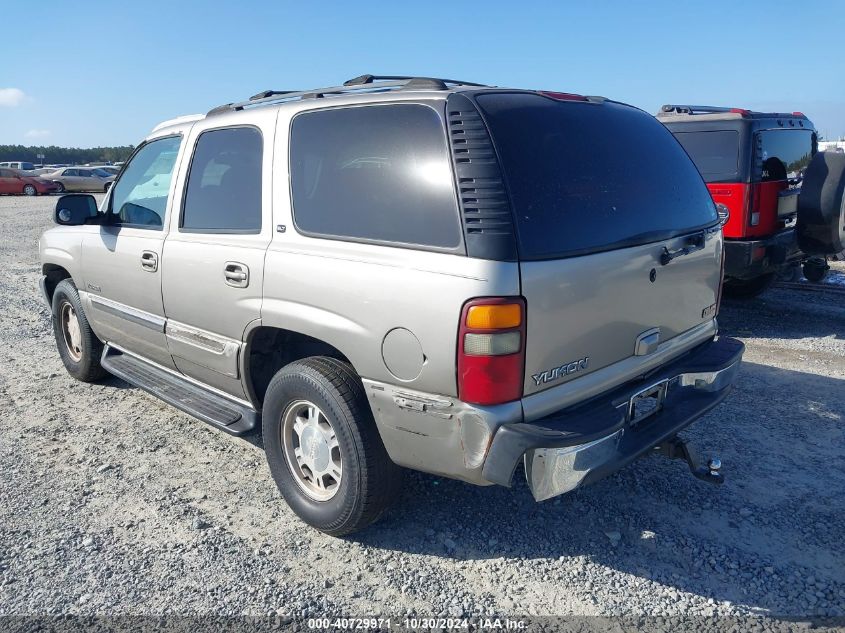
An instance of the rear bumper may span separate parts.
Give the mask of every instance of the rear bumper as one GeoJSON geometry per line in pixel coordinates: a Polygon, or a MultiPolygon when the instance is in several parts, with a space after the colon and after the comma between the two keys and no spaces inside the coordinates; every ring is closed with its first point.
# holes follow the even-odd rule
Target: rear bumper
{"type": "Polygon", "coordinates": [[[785,263],[791,260],[800,259],[802,255],[798,246],[794,227],[780,232],[771,237],[759,240],[725,239],[725,276],[740,279],[750,279],[776,270],[785,263]]]}
{"type": "Polygon", "coordinates": [[[489,482],[509,486],[519,461],[525,459],[526,473],[533,494],[538,501],[555,496],[596,481],[622,468],[666,439],[670,438],[721,402],[730,391],[741,361],[744,345],[735,339],[720,338],[700,346],[673,363],[664,366],[635,382],[627,384],[610,393],[528,424],[518,423],[501,425],[493,437],[482,471],[483,478],[489,482]],[[665,383],[665,398],[659,411],[635,425],[631,425],[629,406],[632,397],[653,385],[665,383]]]}

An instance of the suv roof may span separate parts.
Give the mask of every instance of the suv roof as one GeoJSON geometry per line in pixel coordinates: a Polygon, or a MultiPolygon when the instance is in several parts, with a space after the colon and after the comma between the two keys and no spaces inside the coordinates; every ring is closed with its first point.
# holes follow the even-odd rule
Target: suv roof
{"type": "Polygon", "coordinates": [[[465,86],[470,87],[488,87],[483,84],[440,78],[366,74],[348,80],[341,86],[336,86],[303,90],[267,90],[254,95],[247,100],[225,104],[214,108],[208,112],[209,116],[223,112],[242,110],[246,108],[260,105],[275,104],[297,99],[316,99],[356,92],[370,93],[397,90],[433,90],[437,91],[448,90],[450,86],[455,87],[465,86]]]}
{"type": "Polygon", "coordinates": [[[809,123],[809,119],[801,112],[782,113],[776,112],[760,112],[742,108],[732,107],[691,105],[667,104],[662,106],[656,117],[664,122],[692,122],[703,121],[755,119],[771,119],[790,120],[792,126],[807,127],[804,122],[809,123]]]}

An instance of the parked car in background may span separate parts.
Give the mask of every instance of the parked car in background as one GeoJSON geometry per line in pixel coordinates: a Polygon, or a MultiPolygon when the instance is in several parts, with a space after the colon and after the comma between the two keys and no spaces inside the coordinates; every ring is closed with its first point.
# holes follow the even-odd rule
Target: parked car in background
{"type": "Polygon", "coordinates": [[[0,167],[0,194],[10,194],[27,195],[32,196],[58,192],[59,190],[55,183],[38,177],[31,176],[24,172],[9,168],[0,167]]]}
{"type": "Polygon", "coordinates": [[[751,298],[761,293],[785,270],[801,265],[807,280],[821,281],[828,267],[825,258],[845,248],[845,220],[842,209],[829,206],[822,197],[822,188],[840,186],[842,155],[831,152],[817,153],[817,134],[811,121],[803,113],[762,113],[740,108],[680,105],[665,105],[656,116],[675,136],[696,164],[715,202],[725,206],[730,215],[724,227],[725,245],[725,294],[737,298],[751,298]]]}
{"type": "Polygon", "coordinates": [[[119,173],[121,168],[117,166],[110,165],[108,166],[101,166],[97,168],[112,175],[117,176],[119,173]]]}
{"type": "Polygon", "coordinates": [[[262,429],[271,474],[294,513],[328,534],[344,535],[375,521],[398,492],[402,466],[482,485],[509,485],[522,462],[534,497],[540,501],[596,481],[654,451],[686,461],[697,478],[720,484],[719,460],[701,460],[676,434],[728,396],[742,356],[743,343],[717,333],[723,242],[717,210],[693,163],[657,120],[636,108],[598,97],[489,87],[438,79],[361,76],[338,86],[293,93],[269,93],[161,124],[140,144],[99,207],[91,195],[63,195],[56,203],[56,227],[41,236],[42,290],[52,313],[58,351],[70,375],[88,382],[112,373],[234,436],[262,429]]]}
{"type": "Polygon", "coordinates": [[[57,184],[60,192],[68,191],[81,192],[101,192],[108,191],[116,176],[98,168],[68,167],[43,176],[57,184]]]}
{"type": "Polygon", "coordinates": [[[0,163],[0,167],[5,168],[6,167],[23,171],[31,171],[35,170],[35,166],[32,162],[18,161],[5,161],[0,163]]]}

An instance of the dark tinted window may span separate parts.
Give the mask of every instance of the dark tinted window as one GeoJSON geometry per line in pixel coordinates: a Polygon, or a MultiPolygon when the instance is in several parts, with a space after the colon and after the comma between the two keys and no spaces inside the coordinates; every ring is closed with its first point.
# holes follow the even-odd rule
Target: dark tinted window
{"type": "Polygon", "coordinates": [[[760,179],[764,181],[773,180],[782,180],[799,177],[810,162],[813,150],[813,132],[809,130],[793,130],[766,130],[759,133],[756,179],[760,179]]]}
{"type": "Polygon", "coordinates": [[[717,219],[714,205],[698,171],[668,130],[651,116],[632,107],[611,103],[561,102],[535,94],[515,93],[479,95],[478,101],[485,114],[502,161],[506,181],[515,209],[521,259],[539,259],[561,257],[657,241],[709,225],[717,219]]]}
{"type": "Polygon", "coordinates": [[[675,132],[675,136],[690,156],[706,182],[714,182],[735,179],[738,174],[739,146],[739,133],[735,130],[675,132]]]}
{"type": "Polygon", "coordinates": [[[291,172],[294,212],[297,227],[304,232],[337,237],[454,248],[460,244],[461,236],[456,199],[442,120],[433,109],[419,105],[389,105],[327,110],[299,115],[293,120],[291,136],[291,172]]]}
{"type": "Polygon", "coordinates": [[[198,139],[190,169],[184,204],[182,227],[189,231],[259,232],[261,228],[262,206],[262,135],[256,128],[231,128],[204,132],[198,139]]]}

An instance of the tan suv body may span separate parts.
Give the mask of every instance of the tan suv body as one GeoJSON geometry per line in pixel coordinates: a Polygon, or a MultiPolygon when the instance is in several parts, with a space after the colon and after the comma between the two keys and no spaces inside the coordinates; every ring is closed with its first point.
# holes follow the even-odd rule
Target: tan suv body
{"type": "Polygon", "coordinates": [[[344,534],[375,520],[397,491],[400,465],[484,485],[510,485],[515,468],[524,459],[531,490],[541,500],[603,477],[656,447],[684,456],[699,476],[719,481],[718,464],[698,465],[675,434],[727,396],[742,355],[742,344],[716,335],[723,243],[715,208],[695,168],[670,133],[643,111],[604,99],[486,87],[443,80],[363,77],[340,87],[297,93],[268,93],[159,126],[138,146],[98,210],[90,196],[64,196],[57,205],[57,223],[41,240],[44,295],[52,307],[59,350],[70,372],[87,381],[112,372],[229,433],[245,433],[261,421],[271,472],[290,506],[306,521],[329,533],[344,534]]]}

